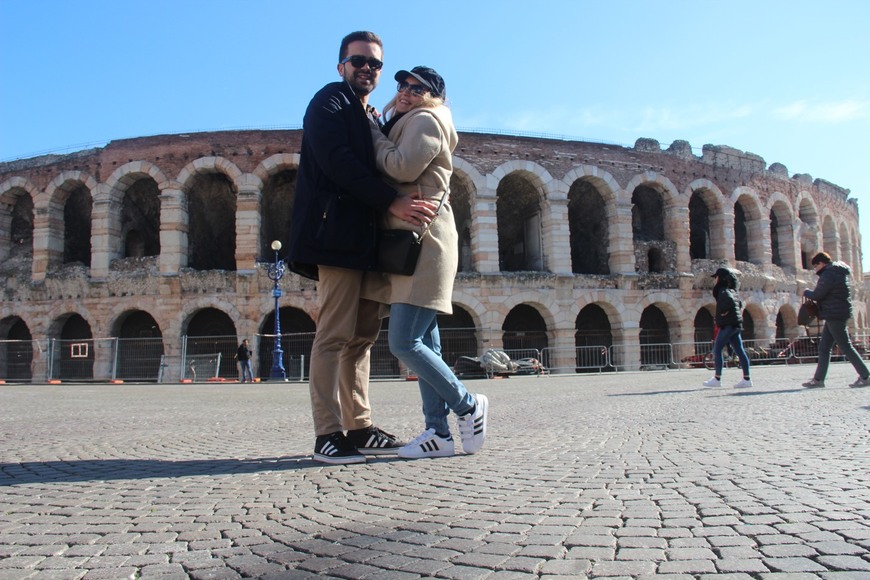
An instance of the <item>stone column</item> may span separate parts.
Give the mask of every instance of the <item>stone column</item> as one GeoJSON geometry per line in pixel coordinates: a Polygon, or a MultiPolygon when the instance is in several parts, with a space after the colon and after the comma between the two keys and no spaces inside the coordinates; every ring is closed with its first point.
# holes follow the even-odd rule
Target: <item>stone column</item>
{"type": "Polygon", "coordinates": [[[34,206],[34,222],[33,259],[32,272],[34,281],[44,281],[47,272],[50,268],[60,265],[63,260],[63,234],[64,230],[63,205],[53,201],[48,201],[46,206],[34,206]]]}
{"type": "Polygon", "coordinates": [[[665,234],[666,239],[675,242],[676,248],[676,270],[679,272],[692,272],[689,248],[689,244],[685,242],[690,238],[689,217],[689,208],[673,205],[668,208],[665,224],[667,230],[665,234]]]}
{"type": "Polygon", "coordinates": [[[723,259],[732,264],[735,262],[735,256],[734,247],[735,245],[734,218],[733,206],[729,210],[724,208],[722,214],[710,214],[711,246],[711,259],[723,259]]]}
{"type": "Polygon", "coordinates": [[[545,204],[544,208],[545,214],[543,238],[545,257],[545,270],[561,275],[572,275],[570,236],[570,231],[568,215],[567,199],[557,199],[545,204]]]}
{"type": "MultiPolygon", "coordinates": [[[[251,174],[247,174],[236,180],[239,184],[236,213],[236,244],[235,257],[237,272],[242,273],[254,273],[260,245],[259,241],[261,225],[260,202],[262,183],[259,178],[251,174]]],[[[285,255],[289,248],[283,248],[280,254],[285,255]]]]}
{"type": "Polygon", "coordinates": [[[92,229],[92,246],[91,275],[93,279],[103,279],[108,277],[111,260],[121,257],[120,222],[121,204],[115,192],[104,184],[99,184],[95,190],[93,198],[92,229]]]}
{"type": "Polygon", "coordinates": [[[497,183],[494,177],[487,175],[487,188],[478,192],[472,212],[471,239],[474,268],[478,273],[499,273],[498,229],[496,205],[496,191],[497,183]]]}
{"type": "Polygon", "coordinates": [[[166,182],[161,186],[160,229],[160,237],[161,253],[159,259],[159,266],[161,275],[177,275],[180,269],[188,264],[188,236],[189,228],[187,198],[180,184],[176,182],[166,182]]]}
{"type": "Polygon", "coordinates": [[[623,371],[633,371],[640,370],[641,366],[640,336],[640,328],[638,322],[626,320],[622,328],[613,328],[613,334],[614,346],[612,363],[623,371]]]}
{"type": "Polygon", "coordinates": [[[548,368],[552,368],[554,373],[573,373],[576,366],[576,353],[575,334],[576,330],[573,328],[557,328],[552,331],[553,343],[547,362],[548,368]]]}
{"type": "Polygon", "coordinates": [[[633,236],[632,231],[632,221],[631,204],[608,204],[607,208],[609,224],[609,260],[610,274],[629,274],[634,275],[636,271],[633,236]]]}

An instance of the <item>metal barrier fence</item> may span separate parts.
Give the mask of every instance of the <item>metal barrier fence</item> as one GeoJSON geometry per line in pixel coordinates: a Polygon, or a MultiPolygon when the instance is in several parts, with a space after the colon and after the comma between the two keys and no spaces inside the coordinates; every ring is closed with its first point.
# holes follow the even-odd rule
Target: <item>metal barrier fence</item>
{"type": "MultiPolygon", "coordinates": [[[[172,353],[168,351],[166,342],[160,338],[128,338],[24,340],[0,340],[0,380],[10,382],[45,382],[55,380],[70,382],[101,381],[155,382],[170,377],[186,377],[185,371],[194,360],[219,355],[217,371],[203,371],[208,365],[197,365],[196,380],[237,380],[239,376],[235,356],[240,338],[233,336],[185,337],[172,353]]],[[[545,372],[560,374],[713,367],[712,342],[702,342],[613,345],[606,344],[563,347],[504,349],[512,360],[535,359],[541,363],[545,372]]],[[[818,337],[801,337],[793,340],[779,339],[775,341],[747,340],[744,344],[752,365],[791,364],[814,364],[818,357],[818,337]]],[[[460,357],[479,357],[493,342],[491,337],[500,331],[469,328],[446,328],[440,330],[443,359],[452,367],[460,357]]],[[[294,333],[281,336],[283,363],[288,381],[307,381],[314,333],[294,333]]],[[[376,378],[402,378],[410,374],[389,351],[387,339],[388,331],[383,330],[371,351],[371,377],[376,378]]],[[[274,335],[256,335],[253,340],[255,376],[267,381],[273,365],[274,335]]],[[[862,334],[852,338],[856,348],[866,359],[870,351],[870,335],[862,334]]],[[[726,365],[737,366],[736,358],[727,354],[726,365]]],[[[835,350],[832,360],[843,360],[843,356],[835,350]]]]}

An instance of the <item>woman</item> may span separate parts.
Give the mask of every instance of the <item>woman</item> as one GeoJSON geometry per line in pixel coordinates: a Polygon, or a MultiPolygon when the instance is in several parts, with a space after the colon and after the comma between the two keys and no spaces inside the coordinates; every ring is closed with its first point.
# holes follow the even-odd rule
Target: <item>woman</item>
{"type": "MultiPolygon", "coordinates": [[[[450,410],[456,414],[464,453],[474,453],[482,447],[486,436],[488,401],[484,395],[469,393],[442,358],[436,317],[438,313],[452,313],[451,295],[458,264],[458,238],[450,202],[446,198],[425,236],[416,270],[412,276],[373,273],[367,275],[365,297],[390,305],[389,345],[391,352],[418,377],[425,423],[424,432],[398,451],[399,457],[410,458],[449,456],[456,453],[448,422],[450,410]]],[[[425,198],[437,203],[449,194],[449,183],[453,168],[452,157],[458,138],[449,109],[444,104],[446,92],[443,78],[431,68],[419,66],[408,71],[402,70],[395,75],[398,85],[397,95],[385,106],[384,115],[387,120],[383,130],[373,129],[378,169],[390,179],[400,194],[425,198]]],[[[422,231],[418,226],[388,215],[386,228],[422,231]]]]}
{"type": "Polygon", "coordinates": [[[737,355],[743,372],[743,379],[733,386],[737,388],[753,387],[750,375],[750,363],[742,342],[742,303],[737,294],[738,281],[734,272],[726,268],[719,268],[713,275],[717,280],[712,292],[716,302],[716,310],[715,323],[718,329],[713,348],[713,357],[715,365],[715,376],[703,383],[704,387],[720,387],[722,371],[724,365],[723,350],[729,344],[737,355]]]}

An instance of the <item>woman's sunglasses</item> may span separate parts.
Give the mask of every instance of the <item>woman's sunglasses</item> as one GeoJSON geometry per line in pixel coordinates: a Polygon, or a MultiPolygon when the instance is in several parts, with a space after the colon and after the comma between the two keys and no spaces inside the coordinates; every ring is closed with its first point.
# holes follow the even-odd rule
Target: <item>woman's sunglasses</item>
{"type": "Polygon", "coordinates": [[[398,83],[397,92],[401,92],[407,90],[411,94],[420,97],[424,96],[429,90],[429,89],[422,85],[416,85],[403,81],[398,83]]]}
{"type": "Polygon", "coordinates": [[[368,57],[360,55],[353,55],[347,57],[340,61],[340,64],[345,64],[349,62],[354,67],[360,69],[367,64],[372,71],[380,70],[383,66],[383,62],[380,60],[373,57],[368,57]]]}

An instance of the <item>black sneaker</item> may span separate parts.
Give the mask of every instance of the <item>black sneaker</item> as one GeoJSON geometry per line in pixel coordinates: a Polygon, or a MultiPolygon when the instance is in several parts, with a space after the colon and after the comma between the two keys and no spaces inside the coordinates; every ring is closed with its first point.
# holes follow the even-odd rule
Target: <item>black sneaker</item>
{"type": "Polygon", "coordinates": [[[366,460],[365,456],[360,453],[341,431],[330,434],[316,437],[313,459],[320,462],[331,464],[349,464],[364,463],[366,460]]]}
{"type": "Polygon", "coordinates": [[[377,455],[394,454],[406,444],[398,440],[395,436],[384,431],[373,425],[363,429],[351,430],[347,432],[347,438],[351,444],[355,446],[359,452],[365,455],[377,455]]]}

